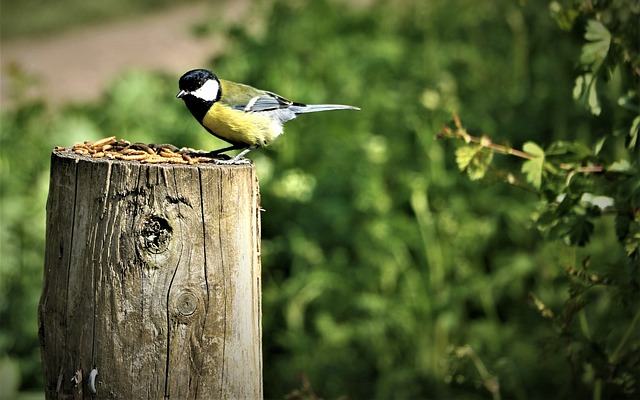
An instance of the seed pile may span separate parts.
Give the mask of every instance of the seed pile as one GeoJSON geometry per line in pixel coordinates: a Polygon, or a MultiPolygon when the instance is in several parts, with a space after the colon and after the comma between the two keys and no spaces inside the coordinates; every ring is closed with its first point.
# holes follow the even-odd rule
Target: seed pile
{"type": "Polygon", "coordinates": [[[185,164],[191,164],[211,162],[215,162],[215,159],[204,156],[198,156],[196,150],[185,148],[180,149],[170,144],[146,144],[138,142],[134,143],[121,139],[117,140],[115,136],[111,136],[94,142],[86,141],[82,143],[74,144],[72,148],[57,146],[54,151],[66,151],[85,156],[96,158],[102,158],[115,159],[129,161],[138,161],[142,163],[162,163],[185,164]]]}

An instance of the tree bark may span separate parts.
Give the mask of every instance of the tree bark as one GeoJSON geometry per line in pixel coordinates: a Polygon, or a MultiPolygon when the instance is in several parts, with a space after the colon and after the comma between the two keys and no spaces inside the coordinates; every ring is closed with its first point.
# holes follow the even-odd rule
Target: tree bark
{"type": "Polygon", "coordinates": [[[47,207],[47,230],[44,283],[39,310],[39,330],[46,398],[191,399],[262,399],[260,233],[258,185],[253,165],[229,165],[197,164],[193,165],[151,164],[85,157],[56,150],[52,155],[50,189],[47,207]]]}

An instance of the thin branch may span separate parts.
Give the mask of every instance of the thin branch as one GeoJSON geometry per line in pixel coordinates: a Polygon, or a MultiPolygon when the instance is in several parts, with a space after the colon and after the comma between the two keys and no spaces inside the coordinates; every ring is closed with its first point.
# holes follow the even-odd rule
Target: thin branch
{"type": "Polygon", "coordinates": [[[466,142],[476,143],[500,153],[510,155],[530,160],[539,157],[522,151],[516,150],[510,147],[493,143],[489,137],[485,136],[479,138],[467,134],[465,137],[467,138],[466,142]]]}
{"type": "Polygon", "coordinates": [[[582,167],[575,168],[572,164],[562,163],[561,162],[560,167],[560,168],[564,170],[574,170],[575,172],[586,173],[596,173],[603,172],[605,168],[601,165],[586,166],[582,167]]]}
{"type": "MultiPolygon", "coordinates": [[[[443,126],[436,137],[437,139],[448,138],[455,138],[463,140],[467,143],[475,143],[499,153],[514,156],[528,160],[533,160],[540,156],[511,148],[511,147],[494,143],[488,136],[484,135],[480,137],[473,136],[466,132],[458,115],[454,113],[453,120],[455,131],[448,126],[443,126]]],[[[563,170],[572,171],[575,173],[597,173],[604,172],[604,167],[601,165],[582,166],[578,167],[569,163],[560,163],[559,168],[563,170]]]]}

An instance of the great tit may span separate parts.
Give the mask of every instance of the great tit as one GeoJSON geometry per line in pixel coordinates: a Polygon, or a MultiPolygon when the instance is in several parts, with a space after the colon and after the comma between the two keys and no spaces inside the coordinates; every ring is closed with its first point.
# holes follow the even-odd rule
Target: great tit
{"type": "Polygon", "coordinates": [[[235,163],[250,151],[269,144],[283,133],[283,123],[291,120],[304,113],[346,109],[359,110],[357,107],[331,104],[309,105],[290,101],[277,94],[268,91],[260,90],[250,86],[221,79],[211,72],[203,69],[195,69],[185,73],[179,80],[179,91],[175,98],[181,98],[192,114],[209,133],[231,144],[231,146],[210,152],[209,155],[216,155],[230,150],[239,149],[244,150],[228,162],[235,163]]]}

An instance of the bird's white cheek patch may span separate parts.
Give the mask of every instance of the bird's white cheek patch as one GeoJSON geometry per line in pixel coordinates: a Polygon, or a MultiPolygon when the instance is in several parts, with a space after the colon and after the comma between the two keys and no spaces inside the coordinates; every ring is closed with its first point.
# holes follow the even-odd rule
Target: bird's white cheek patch
{"type": "Polygon", "coordinates": [[[194,96],[206,101],[213,101],[217,99],[219,88],[219,83],[214,79],[210,79],[203,84],[200,88],[190,93],[194,96]]]}

